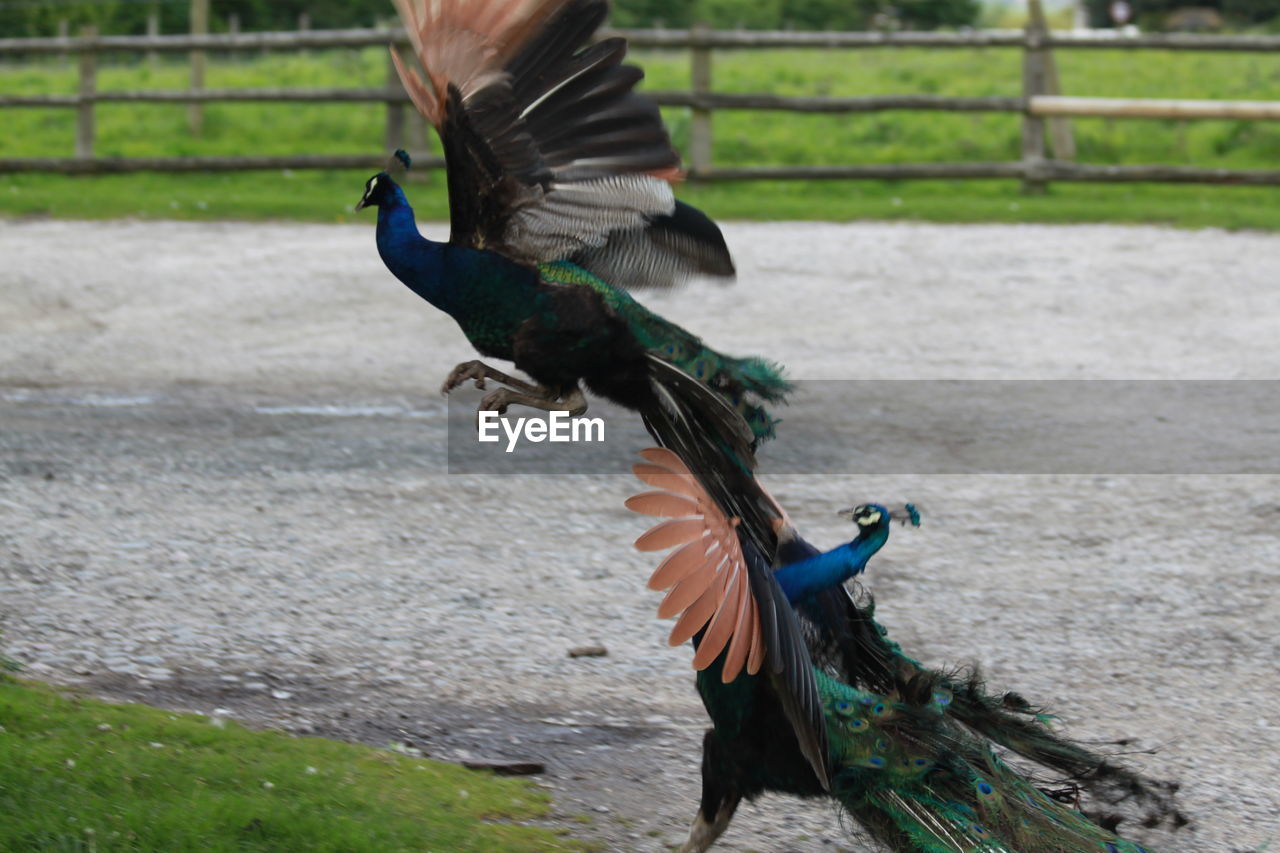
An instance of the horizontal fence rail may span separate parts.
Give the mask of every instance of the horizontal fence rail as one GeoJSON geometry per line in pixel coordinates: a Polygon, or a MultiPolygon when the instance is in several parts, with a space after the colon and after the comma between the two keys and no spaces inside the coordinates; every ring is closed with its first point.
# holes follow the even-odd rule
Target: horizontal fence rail
{"type": "Polygon", "coordinates": [[[827,166],[718,168],[700,176],[701,180],[714,182],[752,180],[842,180],[865,179],[892,180],[927,179],[983,179],[1012,178],[1030,182],[1047,183],[1053,181],[1127,183],[1144,182],[1187,183],[1208,183],[1245,186],[1280,186],[1280,171],[1216,169],[1155,165],[1090,165],[1047,160],[1037,164],[1028,164],[1018,161],[991,163],[874,164],[854,166],[827,166]]]}
{"type": "Polygon", "coordinates": [[[1225,119],[1280,120],[1280,102],[1264,101],[1226,101],[1100,98],[1053,96],[1034,96],[1028,100],[1027,110],[1034,115],[1180,119],[1225,119]]]}
{"type": "MultiPolygon", "coordinates": [[[[388,159],[382,155],[285,155],[281,156],[196,156],[176,158],[120,158],[102,157],[80,158],[32,158],[0,159],[0,172],[22,172],[72,174],[114,174],[149,171],[174,172],[215,172],[296,169],[353,169],[360,168],[381,169],[388,159]]],[[[444,167],[444,159],[436,157],[414,158],[414,169],[439,169],[444,167]]]]}
{"type": "MultiPolygon", "coordinates": [[[[872,164],[853,166],[747,167],[718,168],[694,177],[707,182],[805,180],[1011,179],[1044,183],[1053,181],[1126,183],[1143,182],[1184,183],[1208,183],[1243,186],[1280,186],[1280,171],[1215,169],[1156,165],[1090,165],[1047,160],[1035,166],[1021,162],[979,163],[872,164]]],[[[381,169],[387,161],[383,155],[291,155],[287,156],[233,157],[199,156],[176,158],[34,158],[0,159],[0,173],[91,174],[118,174],[142,172],[218,172],[295,169],[381,169]]],[[[414,158],[414,170],[443,169],[442,157],[414,158]]]]}
{"type": "MultiPolygon", "coordinates": [[[[1028,29],[954,32],[795,32],[631,30],[606,33],[625,37],[634,48],[691,50],[693,90],[645,92],[658,105],[691,110],[688,177],[703,181],[999,178],[1020,180],[1028,191],[1040,191],[1052,181],[1211,183],[1262,186],[1280,186],[1280,171],[1253,171],[1159,165],[1092,165],[1073,162],[1075,147],[1069,117],[1176,119],[1280,120],[1280,102],[1069,97],[1059,94],[1052,50],[1087,48],[1280,52],[1280,35],[1115,34],[1109,31],[1049,32],[1035,0],[1028,29]],[[902,163],[866,165],[715,167],[712,162],[711,116],[722,110],[780,111],[817,114],[852,114],[894,110],[1013,113],[1022,115],[1022,157],[1018,161],[986,163],[902,163]],[[1020,48],[1023,52],[1022,96],[965,97],[919,94],[830,97],[714,92],[711,85],[712,51],[719,49],[1020,48]]],[[[87,31],[76,37],[0,40],[0,58],[76,54],[79,80],[76,94],[0,95],[0,108],[69,108],[77,111],[76,157],[0,159],[0,171],[78,174],[306,169],[378,168],[385,154],[144,158],[99,157],[94,153],[96,103],[186,104],[192,112],[192,135],[199,135],[200,104],[220,102],[381,103],[387,106],[386,150],[403,146],[410,103],[388,62],[387,86],[370,88],[294,88],[212,89],[203,87],[204,52],[297,51],[409,44],[403,29],[127,36],[104,36],[87,31]],[[190,53],[193,59],[192,88],[183,90],[101,91],[97,88],[97,55],[111,53],[190,53]]],[[[422,156],[414,159],[422,169],[443,168],[441,158],[422,156]]]]}
{"type": "MultiPolygon", "coordinates": [[[[668,49],[888,48],[929,47],[944,48],[1023,47],[1027,41],[1026,31],[1013,29],[954,32],[792,32],[631,29],[602,31],[601,36],[624,36],[632,47],[668,49]]],[[[410,41],[402,28],[189,35],[137,36],[100,36],[56,38],[0,38],[0,56],[18,54],[28,55],[118,51],[153,52],[298,50],[382,46],[392,43],[407,47],[410,41]]],[[[1270,52],[1280,50],[1280,35],[1112,34],[1108,31],[1088,31],[1081,33],[1047,32],[1038,42],[1044,48],[1081,49],[1139,49],[1270,52]]]]}
{"type": "MultiPolygon", "coordinates": [[[[714,110],[780,111],[810,113],[854,113],[901,110],[910,111],[1013,112],[1042,116],[1107,117],[1169,119],[1229,119],[1280,120],[1280,102],[1256,101],[1173,100],[1050,96],[1018,97],[956,97],[932,95],[893,95],[850,97],[818,97],[649,91],[645,96],[661,106],[675,106],[714,110]]],[[[311,102],[412,103],[402,89],[293,88],[265,89],[233,89],[125,91],[96,92],[85,95],[0,95],[0,107],[72,107],[87,103],[288,102],[311,102]]]]}

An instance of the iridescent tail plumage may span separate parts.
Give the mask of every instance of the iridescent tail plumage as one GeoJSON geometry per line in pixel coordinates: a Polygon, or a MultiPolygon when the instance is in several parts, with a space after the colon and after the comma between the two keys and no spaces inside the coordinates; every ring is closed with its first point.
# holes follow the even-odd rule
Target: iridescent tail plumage
{"type": "MultiPolygon", "coordinates": [[[[845,685],[819,672],[817,676],[835,769],[832,793],[866,832],[892,850],[919,853],[978,853],[983,850],[1023,853],[1149,853],[1146,848],[1122,838],[1057,799],[997,754],[993,741],[965,726],[955,706],[955,694],[940,682],[917,702],[880,695],[845,685]]],[[[1084,759],[1086,751],[1062,741],[1037,722],[1041,738],[1084,759]]]]}

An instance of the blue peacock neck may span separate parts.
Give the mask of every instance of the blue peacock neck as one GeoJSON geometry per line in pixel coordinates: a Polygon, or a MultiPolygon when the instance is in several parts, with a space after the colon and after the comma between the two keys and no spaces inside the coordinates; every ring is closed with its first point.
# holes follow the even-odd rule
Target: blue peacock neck
{"type": "Polygon", "coordinates": [[[387,268],[402,282],[417,294],[440,310],[452,314],[453,294],[447,286],[443,268],[444,262],[444,244],[426,239],[418,231],[413,211],[401,189],[397,185],[392,201],[382,203],[378,208],[376,239],[378,251],[387,268]]]}
{"type": "Polygon", "coordinates": [[[839,585],[864,570],[867,562],[884,544],[888,537],[888,526],[884,525],[862,534],[852,541],[829,551],[786,565],[776,571],[774,575],[791,605],[796,606],[823,590],[839,585]]]}

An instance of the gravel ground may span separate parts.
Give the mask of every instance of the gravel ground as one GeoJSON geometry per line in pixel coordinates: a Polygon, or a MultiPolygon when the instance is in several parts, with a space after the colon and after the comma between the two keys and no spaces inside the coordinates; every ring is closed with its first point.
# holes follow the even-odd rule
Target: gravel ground
{"type": "MultiPolygon", "coordinates": [[[[628,546],[644,525],[620,506],[634,484],[625,476],[489,476],[446,473],[444,405],[434,392],[447,368],[472,354],[453,324],[405,291],[379,266],[369,227],[5,221],[0,223],[0,612],[4,648],[39,678],[299,732],[410,745],[438,758],[488,757],[545,760],[560,822],[616,851],[655,851],[680,840],[696,805],[702,716],[683,649],[669,649],[645,581],[652,561],[628,546]],[[568,658],[570,646],[604,643],[608,657],[568,658]]],[[[854,496],[916,501],[927,510],[923,529],[895,536],[866,579],[894,636],[918,657],[940,664],[981,662],[991,683],[1051,705],[1083,739],[1138,738],[1133,762],[1157,777],[1180,780],[1193,831],[1137,834],[1161,850],[1260,851],[1280,838],[1277,772],[1280,477],[1059,475],[778,476],[768,482],[812,540],[834,545],[849,531],[831,512],[854,496]]],[[[1280,236],[1146,228],[776,224],[727,227],[742,272],[735,288],[700,287],[645,300],[728,351],[767,353],[802,378],[1269,379],[1280,377],[1280,236]]],[[[720,850],[854,850],[830,807],[770,797],[743,808],[720,850]]]]}

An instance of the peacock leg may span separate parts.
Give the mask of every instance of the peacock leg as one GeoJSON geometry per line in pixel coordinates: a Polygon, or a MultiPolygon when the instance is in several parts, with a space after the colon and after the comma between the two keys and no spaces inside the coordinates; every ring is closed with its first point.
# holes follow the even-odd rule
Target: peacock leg
{"type": "Polygon", "coordinates": [[[510,405],[523,405],[546,411],[567,411],[571,417],[580,416],[588,410],[587,402],[580,388],[576,386],[567,394],[560,394],[540,388],[534,389],[535,393],[526,394],[506,388],[499,388],[481,400],[480,411],[496,411],[500,414],[504,414],[510,405]]]}
{"type": "Polygon", "coordinates": [[[546,389],[511,376],[495,369],[478,360],[473,360],[458,364],[449,374],[442,387],[442,393],[447,395],[468,380],[474,381],[475,387],[483,390],[486,386],[486,380],[491,379],[502,384],[531,395],[541,396],[547,394],[546,389]]]}
{"type": "Polygon", "coordinates": [[[588,406],[585,396],[580,388],[576,384],[569,393],[561,395],[561,404],[571,417],[578,417],[584,414],[588,410],[588,406]]]}
{"type": "Polygon", "coordinates": [[[710,821],[700,809],[691,827],[688,839],[678,853],[705,853],[727,828],[739,802],[738,798],[727,798],[721,802],[714,817],[710,821]]]}
{"type": "Polygon", "coordinates": [[[727,828],[742,798],[735,773],[726,759],[725,747],[714,729],[709,729],[704,736],[701,773],[702,779],[702,790],[698,812],[691,827],[689,837],[678,853],[705,853],[727,828]]]}

